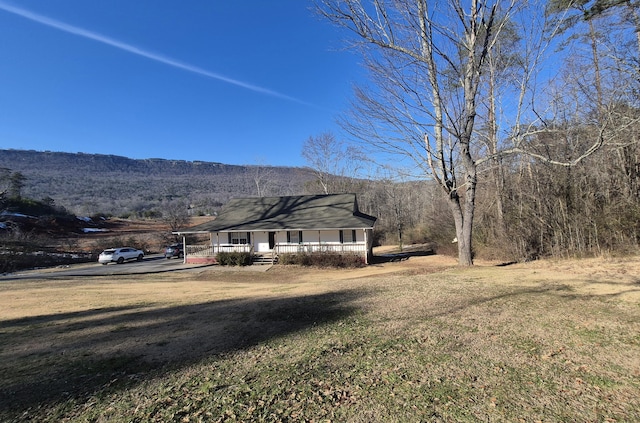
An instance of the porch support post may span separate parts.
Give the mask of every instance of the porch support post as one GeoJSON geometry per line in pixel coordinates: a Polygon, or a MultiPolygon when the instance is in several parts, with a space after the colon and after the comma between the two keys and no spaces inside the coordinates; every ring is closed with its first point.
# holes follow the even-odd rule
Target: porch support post
{"type": "Polygon", "coordinates": [[[369,253],[368,234],[367,229],[363,229],[364,234],[365,254],[365,264],[369,265],[369,253]]]}
{"type": "Polygon", "coordinates": [[[182,244],[183,260],[183,264],[186,264],[187,262],[186,242],[186,235],[183,235],[182,238],[182,244]]]}

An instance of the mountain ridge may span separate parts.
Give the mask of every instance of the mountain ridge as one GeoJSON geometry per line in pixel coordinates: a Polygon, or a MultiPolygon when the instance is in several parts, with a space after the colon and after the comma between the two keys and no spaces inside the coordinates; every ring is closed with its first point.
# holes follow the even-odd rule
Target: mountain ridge
{"type": "Polygon", "coordinates": [[[216,162],[179,160],[158,158],[134,159],[118,155],[8,149],[0,149],[0,167],[19,172],[26,178],[22,193],[25,197],[37,199],[50,198],[57,204],[79,215],[107,214],[118,215],[133,213],[140,215],[162,213],[162,208],[171,202],[179,201],[187,203],[195,214],[212,214],[231,198],[240,196],[279,195],[297,195],[303,193],[305,183],[315,179],[309,169],[296,167],[256,165],[233,165],[216,162]]]}

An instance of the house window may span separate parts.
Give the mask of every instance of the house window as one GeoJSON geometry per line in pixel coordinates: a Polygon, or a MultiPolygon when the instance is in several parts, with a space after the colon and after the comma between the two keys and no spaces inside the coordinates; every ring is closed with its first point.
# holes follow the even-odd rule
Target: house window
{"type": "Polygon", "coordinates": [[[242,245],[251,243],[250,242],[250,236],[248,232],[233,232],[229,233],[229,243],[232,244],[237,244],[242,245]]]}
{"type": "Polygon", "coordinates": [[[296,244],[300,244],[303,242],[302,239],[302,231],[287,231],[287,242],[289,243],[296,244]]]}
{"type": "Polygon", "coordinates": [[[346,230],[340,230],[340,243],[356,243],[357,241],[356,234],[356,230],[350,230],[352,231],[346,230]]]}

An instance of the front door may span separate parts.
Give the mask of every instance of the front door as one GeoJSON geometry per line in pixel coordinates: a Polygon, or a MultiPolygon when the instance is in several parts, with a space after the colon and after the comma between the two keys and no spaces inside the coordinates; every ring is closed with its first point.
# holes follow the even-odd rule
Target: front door
{"type": "Polygon", "coordinates": [[[268,235],[269,249],[272,250],[275,246],[275,232],[269,232],[268,235]]]}

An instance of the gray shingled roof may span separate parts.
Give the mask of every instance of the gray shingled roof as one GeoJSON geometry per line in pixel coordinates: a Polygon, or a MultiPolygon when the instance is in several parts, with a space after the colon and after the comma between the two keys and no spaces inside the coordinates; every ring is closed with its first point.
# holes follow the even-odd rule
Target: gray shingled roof
{"type": "Polygon", "coordinates": [[[355,194],[331,194],[329,195],[318,195],[275,197],[245,198],[232,199],[222,210],[215,220],[203,224],[177,231],[178,233],[242,231],[301,230],[339,229],[351,229],[372,228],[377,218],[359,212],[355,194]]]}

